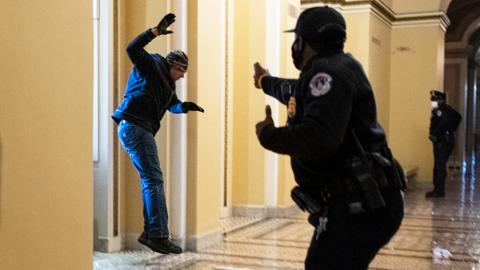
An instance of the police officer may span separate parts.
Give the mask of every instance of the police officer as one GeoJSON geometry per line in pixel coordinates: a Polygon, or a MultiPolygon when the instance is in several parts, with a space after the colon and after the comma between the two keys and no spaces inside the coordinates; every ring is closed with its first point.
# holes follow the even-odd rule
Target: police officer
{"type": "Polygon", "coordinates": [[[446,103],[446,93],[436,90],[430,91],[432,106],[429,133],[429,139],[432,141],[434,153],[434,158],[433,181],[434,189],[426,193],[426,197],[428,198],[445,197],[445,181],[447,173],[447,162],[454,146],[454,133],[458,126],[462,118],[460,114],[446,103]]]}
{"type": "Polygon", "coordinates": [[[384,131],[377,120],[374,96],[369,82],[360,64],[349,54],[342,52],[346,35],[346,23],[341,14],[327,6],[306,9],[299,17],[295,29],[289,31],[295,33],[295,39],[292,45],[292,56],[295,67],[301,71],[299,79],[285,79],[271,76],[257,62],[254,67],[254,85],[287,106],[288,117],[287,126],[275,127],[268,105],[266,109],[266,119],[256,125],[257,137],[263,147],[277,153],[289,155],[296,182],[302,191],[315,199],[322,207],[321,213],[310,213],[309,222],[316,228],[310,244],[305,262],[305,269],[349,269],[366,269],[378,250],[388,242],[398,229],[403,218],[403,203],[399,173],[387,145],[384,131]],[[350,161],[352,156],[362,156],[371,161],[368,157],[377,156],[380,165],[373,167],[372,163],[359,163],[366,173],[356,170],[350,161]],[[369,192],[380,195],[378,203],[370,209],[363,198],[369,198],[369,192]],[[369,184],[364,187],[362,181],[368,178],[369,184]],[[360,174],[361,182],[352,179],[360,174]],[[376,182],[380,175],[383,181],[376,182]],[[357,191],[365,187],[364,192],[357,191]],[[351,174],[351,167],[356,173],[351,174]]]}
{"type": "Polygon", "coordinates": [[[141,179],[144,223],[144,231],[137,241],[157,252],[166,254],[171,253],[181,253],[182,249],[169,239],[168,218],[163,183],[163,176],[158,158],[158,153],[154,137],[160,127],[160,122],[167,110],[173,113],[186,113],[190,111],[199,111],[203,113],[203,109],[193,102],[181,102],[177,97],[175,91],[175,83],[178,79],[183,78],[188,66],[188,58],[184,52],[177,50],[172,51],[165,57],[158,54],[150,54],[143,48],[158,35],[164,35],[172,33],[168,28],[175,20],[175,15],[170,13],[165,16],[156,27],[147,30],[135,38],[127,47],[127,53],[134,66],[130,74],[123,101],[113,114],[112,117],[118,125],[118,136],[122,146],[128,154],[141,179]]]}

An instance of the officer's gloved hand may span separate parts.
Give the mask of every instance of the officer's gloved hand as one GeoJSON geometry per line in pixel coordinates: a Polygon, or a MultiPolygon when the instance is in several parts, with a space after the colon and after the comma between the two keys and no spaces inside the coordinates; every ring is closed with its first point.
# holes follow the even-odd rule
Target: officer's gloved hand
{"type": "Polygon", "coordinates": [[[266,76],[270,76],[270,75],[269,71],[265,69],[257,62],[254,65],[254,76],[253,74],[254,81],[254,85],[256,88],[261,89],[261,79],[266,76]]]}
{"type": "Polygon", "coordinates": [[[257,123],[256,126],[256,132],[257,136],[261,142],[262,137],[261,139],[262,132],[266,126],[273,126],[274,128],[274,123],[273,119],[271,115],[271,109],[269,105],[267,105],[266,108],[266,116],[265,120],[262,121],[257,123]]]}
{"type": "Polygon", "coordinates": [[[429,138],[434,144],[438,143],[438,138],[436,136],[430,135],[429,134],[429,138]]]}
{"type": "Polygon", "coordinates": [[[170,14],[165,15],[162,19],[158,24],[157,27],[158,35],[165,35],[173,33],[173,31],[166,29],[175,21],[175,17],[177,17],[172,13],[168,13],[170,14]]]}
{"type": "Polygon", "coordinates": [[[198,111],[203,113],[204,111],[205,110],[196,104],[192,102],[183,102],[182,105],[182,110],[185,114],[186,113],[189,111],[198,111]]]}

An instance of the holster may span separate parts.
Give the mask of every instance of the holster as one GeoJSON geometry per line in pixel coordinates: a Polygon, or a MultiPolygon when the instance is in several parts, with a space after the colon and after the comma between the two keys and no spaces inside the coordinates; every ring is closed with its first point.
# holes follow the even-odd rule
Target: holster
{"type": "Polygon", "coordinates": [[[380,192],[379,186],[375,177],[375,168],[372,160],[359,157],[354,157],[347,163],[347,167],[350,172],[352,181],[351,185],[353,186],[352,195],[350,195],[354,201],[358,199],[353,195],[356,193],[360,195],[362,200],[362,205],[365,210],[374,211],[382,208],[386,205],[384,200],[380,192]]]}
{"type": "Polygon", "coordinates": [[[406,183],[402,168],[398,162],[394,159],[390,150],[386,144],[375,147],[371,147],[366,151],[361,144],[354,131],[352,130],[352,137],[357,148],[358,153],[347,159],[346,165],[351,177],[347,179],[347,184],[350,188],[347,191],[354,200],[359,200],[355,194],[360,195],[363,208],[368,211],[374,211],[385,207],[385,201],[382,195],[381,190],[389,188],[394,189],[406,189],[406,183]]]}
{"type": "Polygon", "coordinates": [[[302,211],[306,211],[310,214],[316,214],[320,213],[322,209],[322,205],[318,202],[318,200],[314,198],[309,194],[301,189],[301,188],[297,186],[292,189],[291,193],[291,197],[292,199],[302,211]]]}

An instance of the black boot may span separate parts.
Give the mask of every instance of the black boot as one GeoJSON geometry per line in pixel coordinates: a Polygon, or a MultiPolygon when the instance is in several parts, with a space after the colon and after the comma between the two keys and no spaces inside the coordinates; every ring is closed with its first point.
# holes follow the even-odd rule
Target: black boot
{"type": "Polygon", "coordinates": [[[154,251],[159,253],[166,254],[172,253],[177,254],[183,253],[182,252],[182,248],[178,246],[170,240],[167,238],[165,238],[149,237],[147,233],[143,232],[138,239],[138,242],[148,247],[154,251]]]}

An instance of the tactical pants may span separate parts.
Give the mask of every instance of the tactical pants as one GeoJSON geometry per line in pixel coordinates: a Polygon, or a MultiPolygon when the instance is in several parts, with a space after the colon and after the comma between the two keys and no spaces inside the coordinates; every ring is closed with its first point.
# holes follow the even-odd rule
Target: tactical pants
{"type": "Polygon", "coordinates": [[[443,140],[437,143],[433,143],[434,157],[433,182],[434,187],[434,191],[441,194],[445,193],[445,182],[447,174],[447,163],[454,146],[454,142],[453,137],[447,140],[443,140]]]}
{"type": "MultiPolygon", "coordinates": [[[[341,199],[332,203],[329,213],[329,220],[327,224],[327,230],[321,233],[317,240],[315,231],[308,250],[305,264],[305,270],[366,270],[380,248],[389,242],[400,226],[404,213],[404,206],[401,191],[397,190],[382,191],[382,193],[387,206],[384,208],[375,212],[359,214],[350,214],[345,200],[341,199]]],[[[315,226],[319,223],[314,220],[319,217],[309,216],[309,222],[315,226]]]]}

